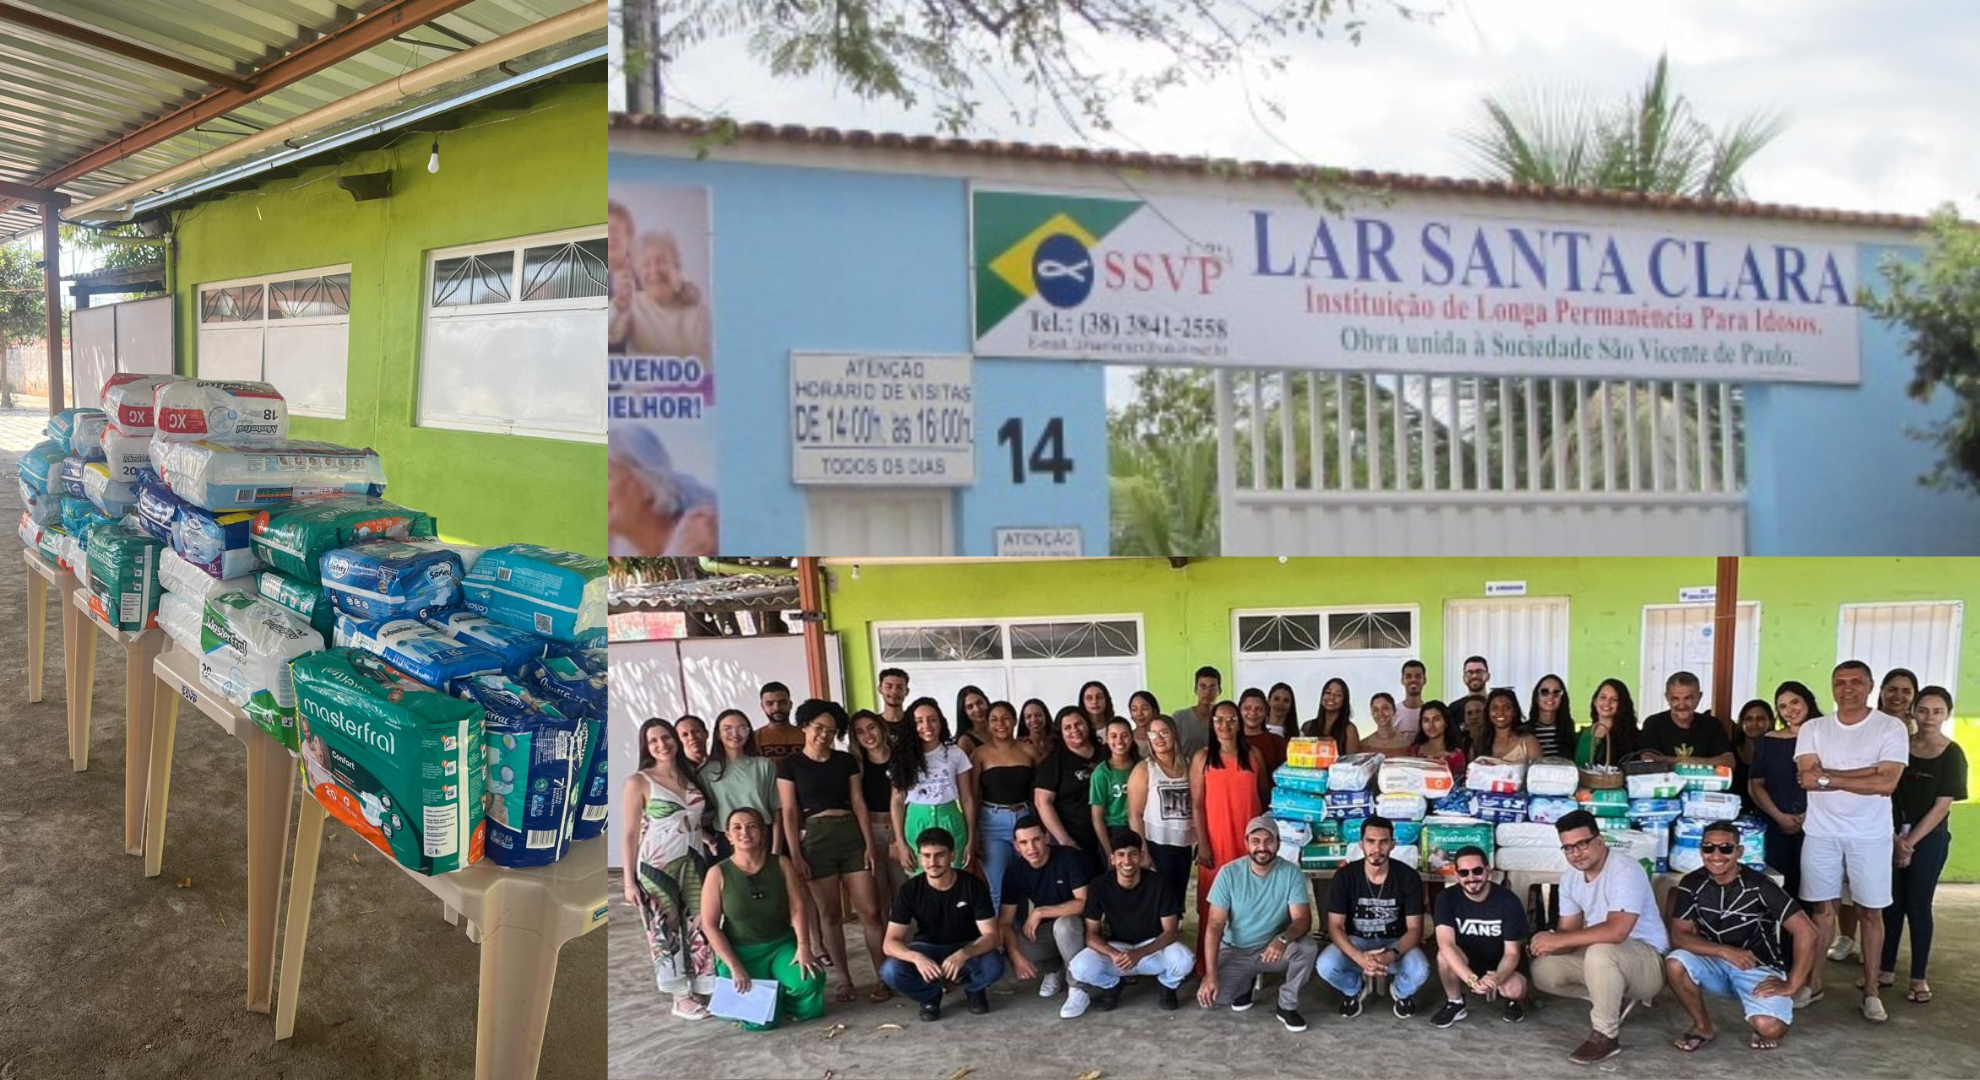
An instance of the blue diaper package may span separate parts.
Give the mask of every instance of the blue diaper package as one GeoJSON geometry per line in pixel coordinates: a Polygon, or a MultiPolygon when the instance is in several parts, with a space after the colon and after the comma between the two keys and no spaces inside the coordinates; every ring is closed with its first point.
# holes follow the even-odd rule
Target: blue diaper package
{"type": "Polygon", "coordinates": [[[608,787],[607,767],[609,752],[604,743],[604,715],[585,718],[589,759],[586,771],[586,786],[581,795],[578,819],[573,828],[573,841],[588,840],[601,834],[606,827],[609,813],[610,794],[608,787]]]}
{"type": "Polygon", "coordinates": [[[100,439],[106,417],[104,410],[93,408],[69,408],[61,411],[50,417],[44,429],[48,438],[58,444],[64,451],[88,459],[92,448],[96,451],[94,460],[102,460],[100,443],[100,439]]]}
{"type": "Polygon", "coordinates": [[[1475,796],[1473,815],[1495,824],[1526,820],[1528,797],[1525,793],[1505,793],[1481,792],[1475,796]]]}
{"type": "Polygon", "coordinates": [[[54,487],[62,496],[72,498],[87,498],[84,476],[87,463],[80,457],[71,456],[61,459],[55,469],[54,475],[55,479],[54,487]]]}
{"type": "Polygon", "coordinates": [[[1468,816],[1472,814],[1472,801],[1475,797],[1475,793],[1462,785],[1458,785],[1445,795],[1433,800],[1431,804],[1431,812],[1436,813],[1456,814],[1468,816]]]}
{"type": "Polygon", "coordinates": [[[603,636],[606,626],[606,560],[529,544],[512,544],[487,549],[462,581],[465,606],[471,611],[507,625],[570,644],[603,636]]]}
{"type": "Polygon", "coordinates": [[[591,673],[567,657],[547,656],[541,659],[528,662],[523,668],[523,681],[559,704],[559,709],[568,715],[584,717],[606,715],[608,696],[608,681],[605,675],[591,673]]]}
{"type": "Polygon", "coordinates": [[[487,822],[486,857],[501,866],[522,867],[546,865],[564,857],[572,840],[589,755],[585,722],[566,717],[550,702],[504,675],[470,677],[456,683],[459,696],[481,705],[485,712],[483,745],[486,764],[487,822]]]}
{"type": "Polygon", "coordinates": [[[1375,796],[1367,789],[1330,791],[1324,797],[1329,816],[1338,819],[1361,818],[1373,813],[1375,796]]]}
{"type": "Polygon", "coordinates": [[[503,658],[505,673],[518,678],[524,677],[527,663],[545,657],[547,641],[539,636],[498,623],[486,617],[464,610],[431,612],[425,616],[425,622],[462,641],[491,650],[503,658]]]}
{"type": "Polygon", "coordinates": [[[333,646],[357,648],[380,658],[409,677],[446,693],[453,693],[456,682],[470,676],[501,674],[501,658],[491,651],[464,643],[413,618],[396,618],[364,622],[339,613],[333,631],[333,646]]]}
{"type": "Polygon", "coordinates": [[[213,512],[185,502],[174,515],[170,539],[173,550],[188,562],[223,580],[244,576],[264,565],[253,549],[251,541],[252,528],[256,515],[253,511],[213,512]]]}
{"type": "Polygon", "coordinates": [[[172,539],[172,530],[180,509],[188,504],[155,478],[148,478],[137,483],[136,521],[141,529],[156,539],[169,544],[172,539]]]}
{"type": "Polygon", "coordinates": [[[1677,798],[1647,798],[1628,800],[1628,815],[1633,818],[1663,818],[1668,822],[1682,815],[1682,801],[1677,798]]]}
{"type": "Polygon", "coordinates": [[[551,655],[565,657],[574,661],[592,674],[603,675],[607,672],[608,658],[607,648],[602,640],[592,639],[586,642],[571,644],[554,641],[548,642],[547,653],[551,655]]]}
{"type": "Polygon", "coordinates": [[[61,499],[61,519],[63,527],[70,535],[86,541],[89,530],[95,525],[115,521],[103,514],[87,499],[65,497],[61,499]]]}
{"type": "Polygon", "coordinates": [[[47,493],[54,489],[57,471],[67,454],[58,443],[51,440],[39,443],[23,453],[18,460],[17,467],[19,477],[38,493],[47,493]]]}
{"type": "Polygon", "coordinates": [[[460,556],[450,551],[383,538],[334,549],[322,554],[319,567],[323,587],[338,610],[360,621],[405,617],[419,618],[458,605],[462,568],[460,556]]]}

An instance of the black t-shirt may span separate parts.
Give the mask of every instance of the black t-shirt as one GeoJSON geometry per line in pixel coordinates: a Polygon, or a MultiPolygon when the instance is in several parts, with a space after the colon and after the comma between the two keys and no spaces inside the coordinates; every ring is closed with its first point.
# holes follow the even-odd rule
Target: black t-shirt
{"type": "Polygon", "coordinates": [[[1038,767],[1034,781],[1035,787],[1052,791],[1055,796],[1054,807],[1067,831],[1075,836],[1090,835],[1093,831],[1089,809],[1090,778],[1096,766],[1106,759],[1097,753],[1093,758],[1085,759],[1061,747],[1053,751],[1038,767]]]}
{"type": "Polygon", "coordinates": [[[1434,919],[1435,925],[1452,927],[1456,941],[1473,973],[1481,976],[1496,969],[1504,960],[1504,946],[1508,941],[1521,942],[1531,935],[1526,913],[1518,898],[1507,888],[1497,885],[1490,886],[1483,901],[1473,903],[1460,886],[1452,885],[1442,890],[1436,900],[1434,919]]]}
{"type": "Polygon", "coordinates": [[[1723,886],[1714,881],[1707,870],[1700,868],[1685,875],[1677,886],[1672,903],[1672,919],[1692,922],[1699,935],[1712,942],[1750,951],[1760,964],[1786,973],[1792,953],[1782,924],[1801,908],[1785,891],[1759,871],[1742,865],[1732,883],[1723,886]]]}
{"type": "Polygon", "coordinates": [[[1963,749],[1957,743],[1952,743],[1936,758],[1910,757],[1894,793],[1893,808],[1896,824],[1916,824],[1928,813],[1936,799],[1950,796],[1955,802],[1967,799],[1967,766],[1963,749]]]}
{"type": "Polygon", "coordinates": [[[980,937],[976,923],[980,920],[994,920],[995,912],[987,885],[971,873],[951,871],[956,883],[946,891],[933,889],[925,875],[915,875],[896,892],[889,922],[915,927],[913,941],[938,945],[964,945],[980,937]]]}
{"type": "Polygon", "coordinates": [[[1644,721],[1637,748],[1675,757],[1712,758],[1731,753],[1734,748],[1724,726],[1716,717],[1704,712],[1695,713],[1689,729],[1680,729],[1672,719],[1669,711],[1648,716],[1644,721]]]}
{"type": "Polygon", "coordinates": [[[1415,869],[1390,860],[1386,880],[1379,886],[1371,885],[1366,876],[1365,861],[1357,860],[1341,867],[1334,875],[1328,897],[1327,912],[1346,916],[1346,930],[1353,937],[1399,939],[1406,933],[1406,917],[1424,914],[1424,891],[1421,878],[1415,869]]]}
{"type": "Polygon", "coordinates": [[[857,773],[857,765],[851,755],[843,751],[833,750],[825,762],[818,762],[801,752],[786,756],[778,763],[777,775],[780,780],[789,780],[796,786],[801,819],[807,819],[820,812],[828,810],[851,810],[850,782],[857,773]]]}
{"type": "Polygon", "coordinates": [[[890,810],[893,789],[887,764],[870,762],[859,758],[861,790],[868,814],[887,814],[890,810]]]}
{"type": "Polygon", "coordinates": [[[1017,906],[1017,919],[1027,918],[1031,904],[1046,907],[1064,903],[1072,899],[1075,889],[1086,886],[1094,876],[1084,855],[1076,848],[1054,846],[1049,848],[1046,862],[1042,867],[1034,868],[1020,856],[1014,859],[1005,872],[1001,893],[1001,904],[1017,906]]]}
{"type": "Polygon", "coordinates": [[[1096,877],[1089,883],[1083,918],[1102,922],[1105,936],[1109,941],[1137,945],[1162,934],[1162,918],[1169,916],[1181,917],[1182,899],[1152,873],[1143,872],[1136,887],[1131,890],[1121,885],[1116,874],[1110,871],[1096,877]]]}

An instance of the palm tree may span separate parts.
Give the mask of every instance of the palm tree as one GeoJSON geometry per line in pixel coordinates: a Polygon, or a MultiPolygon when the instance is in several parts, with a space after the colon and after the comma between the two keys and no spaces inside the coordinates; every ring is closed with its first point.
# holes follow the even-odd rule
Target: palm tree
{"type": "Polygon", "coordinates": [[[1672,89],[1667,55],[1660,55],[1646,84],[1635,97],[1606,106],[1578,94],[1533,92],[1525,100],[1485,97],[1482,121],[1459,136],[1472,150],[1476,174],[1485,179],[1560,187],[1629,191],[1710,199],[1743,199],[1746,192],[1740,174],[1754,157],[1784,131],[1785,119],[1776,112],[1752,113],[1716,131],[1696,115],[1687,99],[1672,89]]]}

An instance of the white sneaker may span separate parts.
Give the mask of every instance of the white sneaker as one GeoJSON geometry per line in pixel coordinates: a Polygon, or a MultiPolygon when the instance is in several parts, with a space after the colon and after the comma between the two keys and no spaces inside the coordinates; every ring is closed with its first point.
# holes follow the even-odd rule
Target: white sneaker
{"type": "Polygon", "coordinates": [[[1082,1016],[1088,1009],[1090,1002],[1090,997],[1084,990],[1074,987],[1068,990],[1065,1003],[1061,1007],[1059,1014],[1062,1019],[1072,1019],[1082,1016]]]}
{"type": "Polygon", "coordinates": [[[1041,998],[1049,998],[1057,995],[1062,988],[1063,984],[1061,973],[1057,971],[1049,971],[1042,976],[1038,993],[1041,998]]]}
{"type": "Polygon", "coordinates": [[[1848,960],[1859,955],[1858,943],[1851,937],[1839,937],[1830,947],[1827,953],[1828,959],[1835,962],[1840,962],[1848,960]]]}
{"type": "Polygon", "coordinates": [[[1861,1011],[1866,1019],[1875,1023],[1882,1023],[1888,1021],[1888,1014],[1880,997],[1865,997],[1862,1002],[1861,1011]]]}

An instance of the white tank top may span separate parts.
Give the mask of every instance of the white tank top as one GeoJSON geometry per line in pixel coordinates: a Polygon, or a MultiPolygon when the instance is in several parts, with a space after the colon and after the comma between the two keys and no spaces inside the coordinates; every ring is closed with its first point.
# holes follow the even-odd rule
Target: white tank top
{"type": "Polygon", "coordinates": [[[1158,763],[1151,758],[1147,760],[1149,780],[1148,795],[1143,814],[1143,834],[1149,842],[1175,846],[1188,846],[1194,843],[1191,799],[1187,769],[1181,776],[1168,777],[1158,763]]]}

